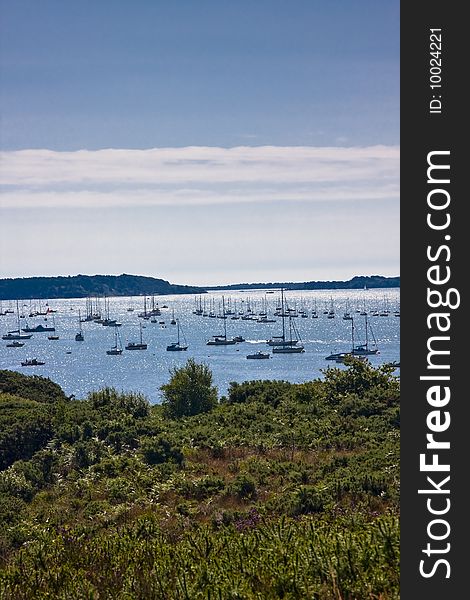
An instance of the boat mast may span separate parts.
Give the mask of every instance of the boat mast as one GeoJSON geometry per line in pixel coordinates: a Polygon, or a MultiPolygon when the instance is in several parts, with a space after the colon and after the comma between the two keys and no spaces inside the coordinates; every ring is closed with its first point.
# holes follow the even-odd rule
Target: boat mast
{"type": "Polygon", "coordinates": [[[18,299],[16,301],[17,312],[17,316],[18,334],[22,333],[21,332],[20,323],[19,309],[19,306],[18,299]]]}
{"type": "Polygon", "coordinates": [[[352,345],[352,354],[354,354],[354,331],[355,327],[354,324],[354,320],[352,317],[351,322],[351,327],[352,345]]]}
{"type": "Polygon", "coordinates": [[[368,349],[368,328],[367,313],[365,316],[365,341],[365,347],[367,351],[368,349]]]}
{"type": "Polygon", "coordinates": [[[282,338],[284,342],[285,340],[285,320],[284,301],[283,288],[281,288],[281,304],[282,324],[282,338]]]}
{"type": "Polygon", "coordinates": [[[223,308],[222,316],[224,324],[224,335],[225,341],[227,338],[226,324],[225,309],[224,296],[222,296],[222,310],[223,308]]]}

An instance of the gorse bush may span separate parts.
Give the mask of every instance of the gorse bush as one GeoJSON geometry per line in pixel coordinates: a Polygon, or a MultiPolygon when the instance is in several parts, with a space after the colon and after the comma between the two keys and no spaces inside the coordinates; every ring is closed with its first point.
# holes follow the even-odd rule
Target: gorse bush
{"type": "Polygon", "coordinates": [[[180,449],[175,447],[166,439],[161,436],[158,436],[154,438],[143,438],[141,442],[140,451],[146,464],[153,465],[168,462],[173,462],[179,465],[181,465],[183,461],[183,455],[180,449]]]}
{"type": "Polygon", "coordinates": [[[88,395],[88,401],[94,409],[104,409],[108,415],[113,414],[126,414],[136,418],[142,418],[148,416],[150,410],[150,406],[148,400],[143,395],[134,393],[119,393],[116,389],[107,387],[101,390],[93,392],[88,395]]]}
{"type": "Polygon", "coordinates": [[[37,376],[28,376],[17,372],[5,370],[0,370],[0,393],[10,394],[37,402],[43,402],[49,404],[57,403],[69,400],[59,385],[53,382],[48,378],[37,376]]]}
{"type": "Polygon", "coordinates": [[[30,458],[48,443],[54,435],[53,414],[51,407],[46,404],[27,399],[19,398],[10,394],[0,393],[0,470],[6,468],[17,460],[30,458]]]}
{"type": "Polygon", "coordinates": [[[318,600],[399,600],[399,383],[386,366],[378,369],[354,360],[344,369],[327,369],[322,379],[295,385],[285,381],[253,381],[231,384],[227,397],[219,403],[209,367],[191,361],[172,371],[168,385],[162,387],[163,404],[151,406],[143,396],[106,388],[89,394],[84,400],[63,399],[55,387],[34,378],[3,377],[16,385],[15,392],[0,393],[0,600],[91,598],[190,600],[213,598],[255,600],[314,598],[318,600]],[[18,397],[19,389],[27,390],[28,398],[18,397]],[[49,388],[53,398],[43,397],[44,390],[49,388]],[[36,383],[41,401],[34,400],[36,383]]]}
{"type": "Polygon", "coordinates": [[[288,396],[292,391],[292,385],[285,381],[251,381],[240,384],[232,381],[229,385],[228,395],[226,402],[231,403],[243,403],[255,400],[276,407],[284,396],[288,396]]]}

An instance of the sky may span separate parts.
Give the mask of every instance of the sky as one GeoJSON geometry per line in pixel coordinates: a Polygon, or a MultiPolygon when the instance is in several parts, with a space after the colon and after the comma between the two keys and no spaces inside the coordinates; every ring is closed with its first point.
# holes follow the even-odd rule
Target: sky
{"type": "Polygon", "coordinates": [[[130,273],[160,277],[179,284],[212,285],[248,282],[332,280],[372,274],[399,275],[399,0],[236,0],[100,0],[75,2],[71,0],[0,0],[0,277],[130,273]]]}

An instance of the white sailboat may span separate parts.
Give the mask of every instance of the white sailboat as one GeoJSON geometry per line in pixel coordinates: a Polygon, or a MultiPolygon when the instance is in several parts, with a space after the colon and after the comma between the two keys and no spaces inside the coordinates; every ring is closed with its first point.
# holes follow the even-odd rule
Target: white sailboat
{"type": "Polygon", "coordinates": [[[374,336],[374,348],[369,347],[368,333],[367,332],[370,328],[367,322],[367,315],[365,315],[366,327],[366,340],[364,344],[355,345],[355,341],[354,334],[355,330],[354,319],[351,319],[351,350],[344,352],[334,352],[324,358],[327,360],[333,360],[342,363],[346,357],[353,356],[364,361],[366,356],[378,354],[379,353],[374,336]]]}
{"type": "Polygon", "coordinates": [[[328,319],[332,319],[335,318],[335,313],[333,299],[332,297],[330,300],[330,307],[328,311],[327,316],[328,319]]]}
{"type": "Polygon", "coordinates": [[[283,289],[281,289],[281,307],[282,329],[282,336],[273,336],[270,340],[266,341],[268,345],[273,347],[273,353],[300,353],[304,352],[304,346],[298,343],[300,337],[297,331],[293,320],[293,316],[284,310],[284,298],[283,289]],[[289,318],[289,335],[287,339],[286,335],[285,318],[289,318]]]}
{"type": "MultiPolygon", "coordinates": [[[[59,335],[55,333],[54,333],[48,336],[49,341],[50,340],[59,340],[59,335]]],[[[55,319],[54,315],[52,315],[53,323],[53,328],[55,332],[55,319]]]]}
{"type": "Polygon", "coordinates": [[[141,323],[139,324],[140,328],[140,342],[129,342],[125,347],[126,350],[146,350],[147,348],[147,343],[144,343],[142,337],[142,325],[141,323]]]}
{"type": "Polygon", "coordinates": [[[180,325],[179,320],[176,321],[177,327],[177,342],[171,344],[166,347],[167,352],[168,351],[183,351],[187,350],[188,346],[185,337],[184,339],[184,334],[183,332],[182,334],[180,325]],[[184,344],[181,344],[180,339],[180,332],[181,332],[183,337],[184,341],[184,344]]]}
{"type": "Polygon", "coordinates": [[[293,339],[293,334],[296,338],[300,338],[297,331],[293,317],[289,315],[289,338],[287,341],[284,336],[284,343],[281,345],[275,345],[272,350],[273,354],[278,353],[288,354],[295,353],[301,353],[305,352],[304,346],[298,343],[300,341],[297,339],[293,339]]]}
{"type": "Polygon", "coordinates": [[[318,318],[317,306],[316,299],[314,299],[314,307],[312,311],[312,318],[318,318]]]}
{"type": "Polygon", "coordinates": [[[354,329],[355,331],[354,319],[351,319],[351,351],[335,352],[330,353],[330,355],[326,356],[324,360],[330,360],[338,362],[343,362],[346,357],[351,355],[354,348],[354,329]]]}
{"type": "Polygon", "coordinates": [[[109,350],[105,351],[107,355],[121,355],[123,351],[122,348],[122,344],[118,328],[114,328],[115,339],[115,343],[113,347],[109,350]]]}
{"type": "Polygon", "coordinates": [[[75,341],[84,341],[84,337],[82,329],[82,322],[80,313],[80,309],[79,312],[79,330],[76,334],[75,337],[75,341]]]}
{"type": "Polygon", "coordinates": [[[243,341],[243,338],[238,337],[238,338],[227,339],[227,329],[225,313],[225,303],[223,295],[222,298],[222,315],[224,327],[224,335],[214,335],[211,339],[207,341],[206,345],[216,346],[220,346],[233,345],[240,341],[243,341]]]}
{"type": "Polygon", "coordinates": [[[342,318],[344,319],[342,320],[350,320],[353,318],[351,314],[350,304],[349,299],[347,299],[346,304],[345,311],[342,318]]]}
{"type": "Polygon", "coordinates": [[[365,344],[359,344],[356,348],[353,343],[352,354],[356,356],[362,356],[375,355],[380,353],[377,344],[374,334],[370,325],[367,318],[367,313],[365,316],[365,344]],[[373,342],[373,347],[369,347],[369,329],[372,336],[373,342]]]}
{"type": "MultiPolygon", "coordinates": [[[[2,336],[2,340],[26,340],[32,338],[32,333],[22,333],[20,322],[19,309],[18,300],[16,301],[17,317],[17,329],[10,331],[2,336]]],[[[14,311],[7,310],[5,314],[8,312],[9,313],[14,311]]]]}

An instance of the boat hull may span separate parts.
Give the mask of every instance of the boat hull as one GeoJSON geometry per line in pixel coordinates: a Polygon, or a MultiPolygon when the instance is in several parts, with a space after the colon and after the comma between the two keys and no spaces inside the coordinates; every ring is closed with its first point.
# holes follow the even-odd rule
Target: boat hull
{"type": "Polygon", "coordinates": [[[279,347],[274,347],[272,351],[273,353],[290,354],[294,354],[306,352],[303,346],[281,346],[279,347]]]}

